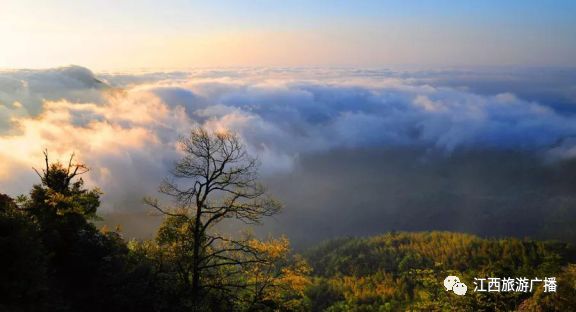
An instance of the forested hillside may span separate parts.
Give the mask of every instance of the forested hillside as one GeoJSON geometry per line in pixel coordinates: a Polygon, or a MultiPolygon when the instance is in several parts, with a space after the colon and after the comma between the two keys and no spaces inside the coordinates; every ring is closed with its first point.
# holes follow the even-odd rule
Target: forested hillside
{"type": "MultiPolygon", "coordinates": [[[[576,250],[568,244],[515,239],[482,239],[473,235],[445,232],[406,233],[400,232],[365,238],[346,238],[326,242],[304,253],[304,258],[287,254],[288,240],[258,245],[274,255],[274,266],[253,266],[242,278],[266,280],[270,285],[261,288],[263,297],[259,298],[249,289],[239,289],[234,293],[212,291],[210,300],[203,303],[202,311],[268,310],[288,311],[570,311],[576,304],[576,250]],[[529,293],[509,292],[474,293],[473,277],[557,277],[558,287],[557,293],[544,293],[541,286],[529,293]],[[469,286],[468,295],[460,297],[443,289],[442,282],[447,275],[457,275],[469,286]]],[[[79,214],[70,212],[52,216],[50,228],[34,217],[19,209],[13,200],[3,195],[0,201],[0,248],[2,252],[0,310],[5,311],[137,311],[186,311],[190,309],[178,266],[187,263],[185,247],[174,238],[182,227],[181,220],[172,218],[161,228],[156,241],[124,242],[116,232],[97,230],[79,214]]],[[[32,194],[39,195],[43,189],[37,186],[32,194]]]]}
{"type": "Polygon", "coordinates": [[[572,246],[559,242],[545,242],[510,238],[504,239],[483,239],[473,235],[445,232],[432,232],[412,233],[400,232],[365,238],[346,238],[327,242],[308,251],[306,257],[314,272],[313,284],[309,288],[307,294],[313,311],[403,311],[407,310],[426,311],[509,311],[513,310],[532,311],[569,311],[575,307],[576,251],[572,246]],[[474,278],[508,278],[531,278],[555,277],[559,280],[557,293],[543,293],[542,284],[535,285],[533,292],[474,292],[474,278]],[[445,290],[442,284],[445,277],[451,275],[458,276],[469,287],[466,296],[458,296],[445,290]]]}

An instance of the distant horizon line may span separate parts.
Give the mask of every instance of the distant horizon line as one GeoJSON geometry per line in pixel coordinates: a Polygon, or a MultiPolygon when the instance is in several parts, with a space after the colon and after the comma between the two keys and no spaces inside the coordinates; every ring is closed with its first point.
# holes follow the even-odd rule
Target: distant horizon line
{"type": "Polygon", "coordinates": [[[0,72],[17,71],[29,71],[44,70],[75,67],[80,67],[88,69],[96,73],[122,73],[172,71],[205,70],[240,69],[337,69],[385,70],[390,69],[419,70],[480,69],[480,70],[495,69],[557,69],[576,70],[576,65],[556,65],[552,64],[548,65],[499,64],[491,65],[487,64],[479,65],[445,65],[439,64],[435,65],[429,64],[400,64],[378,65],[212,65],[200,66],[164,67],[144,66],[120,68],[101,68],[71,63],[69,64],[41,67],[20,67],[0,66],[0,72]]]}

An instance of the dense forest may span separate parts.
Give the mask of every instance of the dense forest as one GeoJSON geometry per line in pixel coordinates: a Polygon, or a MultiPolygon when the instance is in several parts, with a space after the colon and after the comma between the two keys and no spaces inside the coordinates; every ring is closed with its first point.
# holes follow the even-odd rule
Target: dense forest
{"type": "Polygon", "coordinates": [[[564,243],[514,239],[483,239],[473,235],[447,232],[421,232],[415,233],[400,232],[365,238],[348,238],[329,241],[306,252],[306,258],[313,271],[312,283],[306,293],[312,311],[572,311],[576,305],[576,248],[564,243]],[[533,292],[473,292],[473,278],[497,277],[532,278],[546,276],[557,277],[559,287],[555,293],[545,293],[541,285],[535,286],[533,292]],[[464,296],[457,296],[442,287],[442,281],[448,275],[455,275],[468,284],[468,293],[464,296]]]}
{"type": "Polygon", "coordinates": [[[67,163],[51,162],[45,151],[45,168],[36,171],[40,179],[28,194],[13,198],[0,194],[0,311],[491,311],[570,311],[576,307],[576,249],[567,243],[512,239],[483,239],[473,235],[445,232],[389,233],[373,237],[335,239],[298,254],[291,251],[289,241],[284,237],[262,240],[248,234],[228,234],[219,232],[215,225],[224,220],[236,220],[248,224],[256,224],[279,211],[281,205],[267,196],[265,190],[257,181],[257,162],[248,155],[234,133],[215,134],[199,129],[180,141],[183,156],[159,188],[163,196],[172,200],[169,205],[151,197],[145,199],[145,205],[165,216],[154,240],[126,240],[119,229],[97,228],[94,223],[100,203],[101,190],[86,188],[82,175],[90,173],[86,166],[75,162],[73,155],[67,163]],[[472,292],[474,277],[557,277],[557,292],[546,292],[539,286],[531,292],[472,292]],[[458,296],[444,289],[442,282],[447,275],[457,275],[470,288],[467,296],[458,296]]]}

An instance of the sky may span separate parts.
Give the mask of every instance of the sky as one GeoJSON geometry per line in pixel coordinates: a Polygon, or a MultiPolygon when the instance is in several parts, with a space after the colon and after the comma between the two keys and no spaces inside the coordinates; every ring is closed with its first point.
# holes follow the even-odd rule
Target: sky
{"type": "Polygon", "coordinates": [[[0,68],[45,68],[76,64],[96,70],[119,70],[143,68],[180,68],[226,66],[360,66],[367,67],[397,65],[441,66],[488,65],[576,66],[576,2],[568,0],[456,1],[443,0],[433,1],[354,1],[332,0],[306,1],[300,0],[278,1],[269,0],[205,1],[179,0],[152,1],[148,0],[97,1],[41,0],[2,0],[0,14],[0,68]]]}

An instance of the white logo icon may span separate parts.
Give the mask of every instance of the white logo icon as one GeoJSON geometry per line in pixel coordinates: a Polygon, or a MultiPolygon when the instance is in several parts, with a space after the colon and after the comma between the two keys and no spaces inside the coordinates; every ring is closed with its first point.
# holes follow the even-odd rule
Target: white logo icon
{"type": "Polygon", "coordinates": [[[457,295],[461,296],[466,294],[467,290],[467,286],[463,283],[461,283],[459,278],[455,276],[449,276],[445,278],[444,282],[444,286],[446,289],[446,291],[452,291],[457,295]]]}

